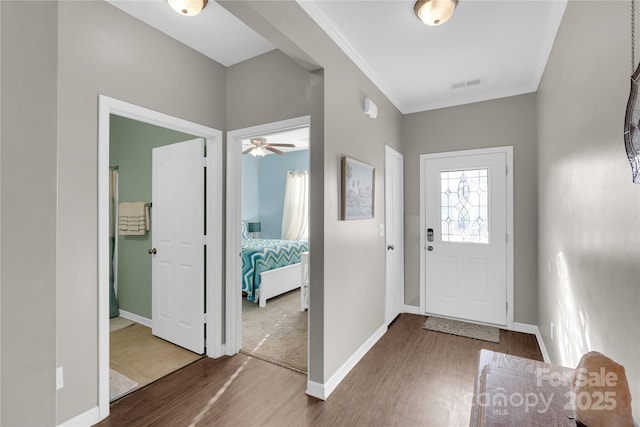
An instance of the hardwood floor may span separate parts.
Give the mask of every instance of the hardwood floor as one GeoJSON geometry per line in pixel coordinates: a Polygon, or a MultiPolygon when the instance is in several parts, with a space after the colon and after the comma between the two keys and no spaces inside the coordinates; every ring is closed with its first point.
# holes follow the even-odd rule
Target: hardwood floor
{"type": "Polygon", "coordinates": [[[111,416],[97,425],[102,426],[302,426],[351,426],[364,425],[450,427],[468,425],[479,350],[483,348],[538,360],[543,360],[535,336],[502,330],[498,344],[429,331],[422,329],[425,317],[403,314],[390,327],[388,331],[343,381],[327,400],[323,402],[304,394],[307,376],[242,354],[218,359],[202,359],[114,403],[111,407],[111,416]]]}

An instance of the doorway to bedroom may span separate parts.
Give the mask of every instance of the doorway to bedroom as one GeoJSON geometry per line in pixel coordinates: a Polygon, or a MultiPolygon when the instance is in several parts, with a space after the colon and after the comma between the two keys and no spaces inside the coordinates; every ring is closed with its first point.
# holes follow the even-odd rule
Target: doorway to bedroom
{"type": "Polygon", "coordinates": [[[306,118],[296,120],[273,123],[246,133],[240,138],[228,138],[241,152],[240,166],[241,202],[239,217],[241,240],[241,273],[237,288],[241,301],[240,351],[244,353],[302,373],[307,373],[308,323],[308,304],[301,286],[308,266],[309,242],[308,228],[309,208],[309,125],[306,118]]]}

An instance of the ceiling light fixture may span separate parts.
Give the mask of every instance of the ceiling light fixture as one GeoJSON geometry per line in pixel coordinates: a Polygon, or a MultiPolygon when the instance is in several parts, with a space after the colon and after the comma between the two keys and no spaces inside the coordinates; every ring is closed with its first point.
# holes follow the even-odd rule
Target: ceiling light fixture
{"type": "Polygon", "coordinates": [[[451,18],[458,3],[458,0],[419,0],[415,3],[414,10],[415,14],[421,21],[430,26],[437,26],[443,24],[451,18]]]}
{"type": "Polygon", "coordinates": [[[262,157],[266,156],[266,152],[262,146],[257,146],[259,147],[256,147],[249,153],[255,157],[258,156],[262,157]]]}
{"type": "Polygon", "coordinates": [[[206,6],[209,0],[167,0],[167,2],[172,9],[181,15],[186,16],[193,16],[198,15],[206,6]]]}

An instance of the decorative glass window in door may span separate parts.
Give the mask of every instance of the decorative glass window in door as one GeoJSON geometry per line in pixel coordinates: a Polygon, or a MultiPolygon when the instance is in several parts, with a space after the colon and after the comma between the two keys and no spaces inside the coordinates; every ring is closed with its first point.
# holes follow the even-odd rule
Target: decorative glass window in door
{"type": "Polygon", "coordinates": [[[440,173],[441,181],[441,238],[443,242],[480,243],[485,244],[489,243],[488,189],[488,169],[475,169],[472,170],[444,171],[440,173]]]}

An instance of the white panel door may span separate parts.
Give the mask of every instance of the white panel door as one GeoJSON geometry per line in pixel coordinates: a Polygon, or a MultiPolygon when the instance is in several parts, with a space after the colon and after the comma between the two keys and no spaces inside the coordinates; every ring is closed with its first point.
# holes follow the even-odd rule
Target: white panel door
{"type": "Polygon", "coordinates": [[[426,313],[506,326],[507,318],[507,164],[506,152],[475,155],[456,155],[424,159],[425,219],[426,241],[425,260],[425,305],[426,313]]]}
{"type": "Polygon", "coordinates": [[[204,278],[204,168],[203,164],[204,139],[196,139],[153,149],[152,160],[152,247],[152,306],[152,333],[161,338],[200,354],[204,353],[204,313],[205,301],[204,278]]]}
{"type": "Polygon", "coordinates": [[[403,168],[403,156],[389,147],[385,147],[385,217],[386,239],[386,302],[385,319],[387,324],[394,320],[403,310],[404,302],[404,229],[403,168]]]}

